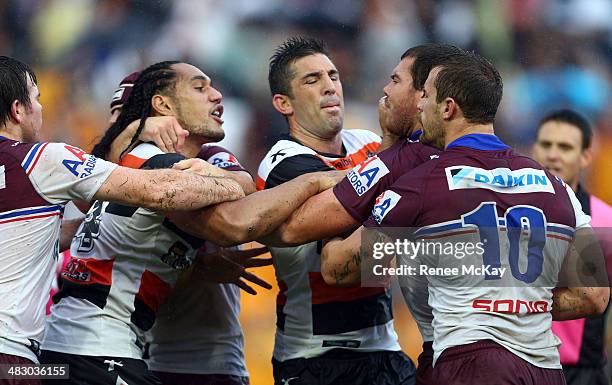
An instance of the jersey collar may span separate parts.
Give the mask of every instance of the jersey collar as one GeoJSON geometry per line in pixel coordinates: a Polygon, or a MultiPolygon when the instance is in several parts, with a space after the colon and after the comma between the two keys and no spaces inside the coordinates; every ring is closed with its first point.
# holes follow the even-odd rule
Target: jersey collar
{"type": "Polygon", "coordinates": [[[418,130],[409,135],[408,139],[411,141],[419,141],[420,137],[422,133],[422,130],[418,130]]]}
{"type": "Polygon", "coordinates": [[[446,150],[456,147],[467,147],[478,150],[487,150],[491,151],[508,149],[510,147],[505,144],[496,136],[492,134],[467,134],[455,140],[449,144],[446,148],[446,150]]]}
{"type": "Polygon", "coordinates": [[[1,135],[0,136],[0,141],[5,140],[9,140],[9,139],[1,135]]]}

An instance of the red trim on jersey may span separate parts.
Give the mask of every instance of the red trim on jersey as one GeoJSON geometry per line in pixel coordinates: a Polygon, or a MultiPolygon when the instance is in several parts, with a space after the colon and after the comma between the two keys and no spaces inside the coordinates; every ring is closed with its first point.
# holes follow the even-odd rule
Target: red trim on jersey
{"type": "Polygon", "coordinates": [[[60,211],[55,213],[40,215],[38,215],[23,217],[9,219],[2,221],[0,221],[0,224],[8,223],[13,222],[19,221],[32,219],[43,218],[54,216],[61,216],[60,211]]]}
{"type": "Polygon", "coordinates": [[[286,304],[287,299],[287,295],[286,295],[288,288],[287,284],[284,281],[280,280],[276,282],[278,282],[279,290],[279,292],[276,299],[276,304],[280,306],[282,306],[286,304]]]}
{"type": "Polygon", "coordinates": [[[141,167],[147,160],[128,153],[122,157],[119,163],[120,167],[121,166],[137,169],[141,168],[141,167]]]}
{"type": "Polygon", "coordinates": [[[41,156],[45,149],[48,144],[49,143],[45,143],[38,152],[38,153],[35,159],[30,167],[29,166],[29,171],[27,171],[26,175],[30,175],[30,174],[36,165],[41,156]]]}
{"type": "Polygon", "coordinates": [[[142,275],[139,290],[135,298],[142,300],[141,301],[145,304],[153,311],[157,312],[162,303],[163,303],[171,291],[171,286],[149,270],[145,270],[142,275]]]}
{"type": "Polygon", "coordinates": [[[554,238],[562,240],[569,242],[571,242],[571,239],[564,237],[560,235],[547,234],[546,237],[550,238],[554,238]]]}
{"type": "Polygon", "coordinates": [[[316,155],[325,162],[329,166],[337,170],[343,170],[351,168],[363,162],[368,158],[368,154],[375,153],[380,146],[380,142],[370,142],[361,147],[359,150],[345,157],[333,160],[333,161],[327,159],[319,155],[316,155]]]}
{"type": "Polygon", "coordinates": [[[258,191],[263,190],[264,190],[265,186],[265,180],[264,180],[259,176],[257,176],[256,179],[256,188],[258,191]]]}
{"type": "Polygon", "coordinates": [[[366,288],[362,287],[358,284],[354,286],[346,287],[335,287],[326,284],[321,273],[319,272],[309,272],[309,280],[313,305],[334,302],[338,302],[351,301],[385,293],[386,288],[378,287],[366,288]]]}
{"type": "Polygon", "coordinates": [[[71,256],[69,261],[66,264],[61,274],[63,279],[78,284],[98,284],[108,286],[112,285],[112,271],[115,258],[108,260],[99,260],[91,258],[80,258],[71,256]]]}

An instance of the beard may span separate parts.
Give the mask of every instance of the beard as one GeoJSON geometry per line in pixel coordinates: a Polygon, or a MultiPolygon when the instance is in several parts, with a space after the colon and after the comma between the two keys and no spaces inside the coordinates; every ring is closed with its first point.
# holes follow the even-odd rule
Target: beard
{"type": "Polygon", "coordinates": [[[445,149],[445,135],[444,131],[439,123],[425,122],[421,120],[423,131],[420,137],[420,142],[441,150],[445,149]]]}

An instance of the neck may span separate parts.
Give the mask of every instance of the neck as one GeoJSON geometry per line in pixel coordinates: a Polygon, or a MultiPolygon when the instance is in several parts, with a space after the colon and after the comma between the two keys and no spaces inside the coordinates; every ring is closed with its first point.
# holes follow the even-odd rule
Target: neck
{"type": "Polygon", "coordinates": [[[578,188],[579,184],[579,179],[578,176],[575,180],[569,183],[568,183],[574,192],[576,192],[578,188]]]}
{"type": "Polygon", "coordinates": [[[318,152],[337,154],[342,154],[342,138],[339,132],[331,138],[323,138],[306,131],[298,129],[290,129],[290,135],[306,146],[318,152]]]}
{"type": "Polygon", "coordinates": [[[455,140],[463,136],[470,134],[494,134],[494,129],[492,123],[488,124],[471,124],[464,121],[459,124],[452,124],[452,128],[446,130],[445,143],[445,148],[451,143],[455,140]]]}
{"type": "Polygon", "coordinates": [[[196,135],[189,135],[185,141],[182,149],[181,154],[188,158],[195,158],[200,151],[203,144],[207,143],[206,139],[200,136],[196,135]]]}
{"type": "Polygon", "coordinates": [[[0,136],[1,136],[17,141],[23,141],[23,136],[21,128],[19,126],[11,125],[5,125],[4,127],[0,128],[0,136]]]}

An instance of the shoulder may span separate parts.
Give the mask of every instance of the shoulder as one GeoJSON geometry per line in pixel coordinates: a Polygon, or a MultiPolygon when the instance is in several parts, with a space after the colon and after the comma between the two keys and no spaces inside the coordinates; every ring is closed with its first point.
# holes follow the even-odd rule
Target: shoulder
{"type": "Polygon", "coordinates": [[[382,139],[379,135],[371,131],[363,129],[344,129],[340,132],[344,140],[357,140],[365,142],[373,142],[380,143],[382,139]]]}
{"type": "Polygon", "coordinates": [[[285,160],[296,157],[310,159],[317,157],[317,153],[312,149],[297,142],[283,139],[274,144],[264,157],[260,163],[258,171],[258,175],[265,180],[270,172],[285,160]]]}
{"type": "Polygon", "coordinates": [[[165,154],[164,152],[156,146],[152,144],[148,143],[141,143],[120,159],[119,165],[126,167],[133,168],[141,168],[147,160],[157,155],[165,154]]]}

